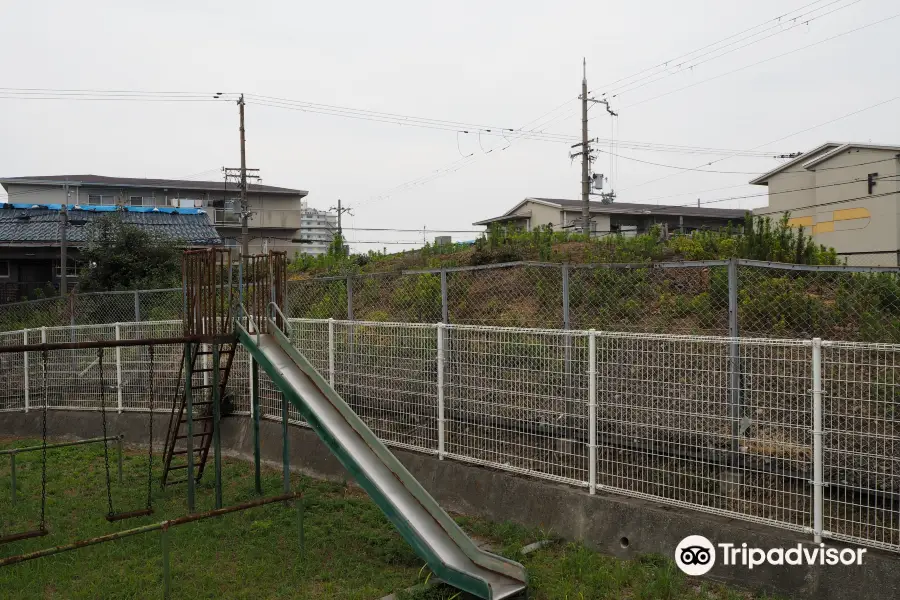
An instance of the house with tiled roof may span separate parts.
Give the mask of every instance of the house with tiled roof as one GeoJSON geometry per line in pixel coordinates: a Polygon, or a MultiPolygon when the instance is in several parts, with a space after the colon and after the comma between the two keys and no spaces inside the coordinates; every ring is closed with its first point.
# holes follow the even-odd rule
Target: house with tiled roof
{"type": "MultiPolygon", "coordinates": [[[[7,302],[32,296],[36,289],[58,288],[62,273],[60,255],[63,212],[61,204],[41,204],[7,203],[0,205],[0,302],[7,302]]],[[[79,249],[89,242],[91,224],[105,215],[115,213],[123,222],[184,247],[201,247],[222,244],[222,240],[205,210],[195,208],[98,206],[69,204],[66,208],[67,278],[74,281],[81,266],[78,260],[79,249]]]]}

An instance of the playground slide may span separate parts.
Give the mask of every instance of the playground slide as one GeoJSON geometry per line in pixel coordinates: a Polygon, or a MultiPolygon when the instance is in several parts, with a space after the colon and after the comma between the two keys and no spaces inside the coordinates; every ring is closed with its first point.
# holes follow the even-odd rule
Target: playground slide
{"type": "Polygon", "coordinates": [[[293,346],[285,335],[269,320],[269,334],[256,335],[237,325],[240,341],[335,455],[376,503],[415,551],[440,579],[457,588],[487,600],[511,598],[525,590],[527,578],[525,568],[518,563],[479,549],[327,382],[293,346]]]}

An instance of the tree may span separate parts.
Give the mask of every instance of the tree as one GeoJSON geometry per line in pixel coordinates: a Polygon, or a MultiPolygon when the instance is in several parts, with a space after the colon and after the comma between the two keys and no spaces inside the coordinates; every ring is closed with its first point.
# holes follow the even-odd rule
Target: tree
{"type": "Polygon", "coordinates": [[[182,244],[170,238],[153,235],[132,224],[124,223],[118,214],[113,213],[92,221],[88,234],[88,244],[80,253],[80,258],[87,266],[81,273],[79,280],[79,290],[84,292],[131,289],[147,289],[177,287],[181,279],[181,260],[182,244]]]}

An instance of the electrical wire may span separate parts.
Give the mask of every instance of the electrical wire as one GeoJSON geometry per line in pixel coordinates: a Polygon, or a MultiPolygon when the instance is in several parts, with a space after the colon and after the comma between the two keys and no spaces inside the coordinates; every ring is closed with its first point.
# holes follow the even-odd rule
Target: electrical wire
{"type": "Polygon", "coordinates": [[[700,81],[629,104],[620,108],[620,111],[635,107],[685,90],[759,65],[800,52],[819,45],[839,38],[886,22],[900,17],[900,12],[893,15],[843,32],[813,43],[728,71],[700,81]]]}
{"type": "MultiPolygon", "coordinates": [[[[803,20],[799,20],[802,15],[791,19],[794,23],[786,29],[778,25],[773,27],[776,31],[764,37],[753,40],[746,44],[732,48],[726,51],[693,63],[689,65],[680,64],[676,67],[682,72],[688,69],[692,70],[696,67],[731,53],[788,31],[802,25],[806,25],[815,20],[829,15],[858,3],[863,0],[854,0],[846,4],[838,7],[826,13],[803,20]]],[[[604,92],[604,96],[608,94],[610,98],[615,98],[646,86],[676,74],[672,72],[663,72],[657,77],[647,80],[651,76],[647,76],[625,85],[604,92]]],[[[842,0],[836,0],[825,6],[827,7],[842,0]]],[[[815,12],[826,7],[821,7],[809,12],[815,12]]]]}
{"type": "MultiPolygon", "coordinates": [[[[803,129],[751,148],[753,150],[776,143],[838,121],[884,105],[900,99],[900,95],[894,97],[846,114],[813,126],[803,129]]],[[[631,189],[657,182],[664,179],[690,171],[690,166],[677,172],[637,184],[625,189],[631,189]]],[[[698,168],[711,165],[732,158],[732,156],[728,156],[723,158],[712,161],[703,165],[698,165],[698,168]]]]}
{"type": "MultiPolygon", "coordinates": [[[[868,178],[856,178],[856,179],[844,181],[773,192],[765,192],[754,194],[727,197],[704,201],[697,203],[674,205],[663,205],[658,208],[686,208],[718,203],[760,197],[769,197],[783,194],[814,190],[852,184],[868,182],[868,178]]],[[[894,181],[893,175],[879,177],[873,178],[873,181],[894,181]]],[[[790,209],[795,211],[795,208],[790,209]]]]}
{"type": "Polygon", "coordinates": [[[602,85],[597,88],[608,88],[653,70],[664,68],[668,68],[669,64],[680,60],[683,62],[690,59],[694,54],[701,53],[705,50],[711,52],[715,50],[708,50],[736,37],[738,37],[772,23],[779,25],[783,19],[794,13],[805,9],[817,4],[821,4],[822,0],[816,0],[791,11],[767,20],[759,24],[692,51],[661,62],[651,67],[646,68],[631,75],[623,77],[607,84],[602,85]]]}

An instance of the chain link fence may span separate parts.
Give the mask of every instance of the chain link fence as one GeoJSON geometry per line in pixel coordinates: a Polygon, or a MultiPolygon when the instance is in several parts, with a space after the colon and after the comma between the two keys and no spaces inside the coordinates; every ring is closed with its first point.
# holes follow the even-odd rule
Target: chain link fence
{"type": "MultiPolygon", "coordinates": [[[[879,266],[808,266],[735,259],[669,263],[574,265],[530,262],[288,281],[284,311],[288,317],[389,322],[465,324],[518,327],[699,335],[716,335],[810,339],[816,337],[845,341],[900,343],[900,268],[879,266]]],[[[182,319],[184,310],[182,290],[172,289],[82,294],[0,305],[0,331],[75,325],[126,323],[182,319]]]]}

